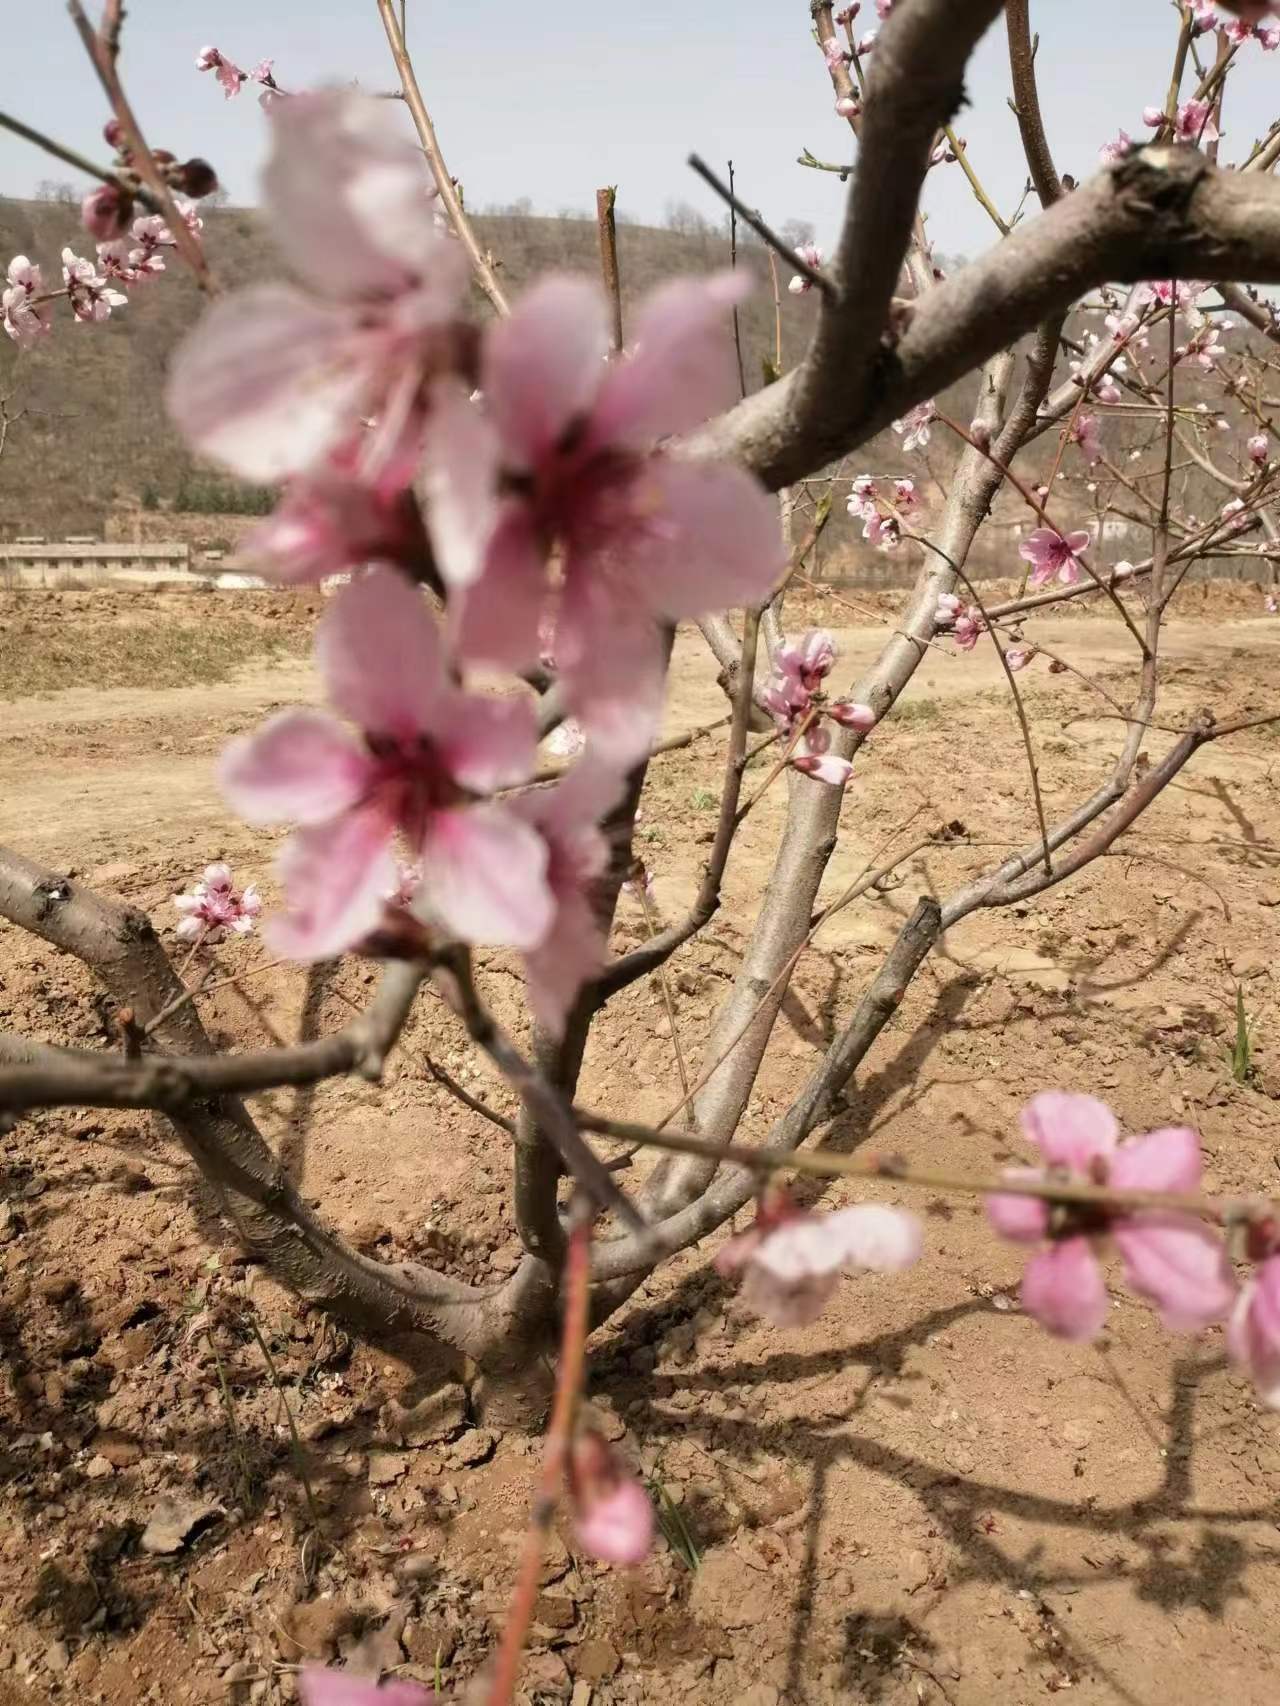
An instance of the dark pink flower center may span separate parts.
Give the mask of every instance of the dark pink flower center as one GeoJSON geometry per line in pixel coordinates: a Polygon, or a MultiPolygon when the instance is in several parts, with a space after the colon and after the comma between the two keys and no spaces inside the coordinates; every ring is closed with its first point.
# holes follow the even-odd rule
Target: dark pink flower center
{"type": "Polygon", "coordinates": [[[467,796],[454,780],[440,749],[429,736],[402,738],[389,735],[366,733],[366,744],[377,765],[366,798],[399,825],[413,845],[420,845],[433,815],[458,803],[467,796]]]}

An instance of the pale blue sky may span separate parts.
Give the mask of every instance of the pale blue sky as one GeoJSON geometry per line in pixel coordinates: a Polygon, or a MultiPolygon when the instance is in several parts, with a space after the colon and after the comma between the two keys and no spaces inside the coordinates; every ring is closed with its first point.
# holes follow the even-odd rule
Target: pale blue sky
{"type": "MultiPolygon", "coordinates": [[[[779,225],[791,216],[810,220],[827,241],[837,228],[843,191],[838,179],[793,164],[803,145],[825,159],[848,157],[849,133],[834,115],[824,66],[808,32],[806,0],[740,0],[731,8],[671,0],[619,7],[588,0],[463,5],[457,0],[409,0],[409,36],[450,163],[473,207],[530,197],[537,211],[586,210],[600,184],[617,183],[622,210],[644,221],[660,221],[668,204],[683,199],[716,216],[715,201],[683,164],[691,148],[717,164],[733,156],[742,193],[779,225]]],[[[235,201],[253,201],[265,123],[251,95],[225,104],[218,86],[192,64],[199,46],[212,42],[243,66],[270,55],[284,87],[355,78],[374,88],[392,86],[385,41],[373,0],[131,0],[123,61],[126,79],[152,144],[211,159],[235,201]]],[[[1060,168],[1084,177],[1094,168],[1097,145],[1122,124],[1141,136],[1140,109],[1163,95],[1177,20],[1167,0],[1035,0],[1032,19],[1042,38],[1040,65],[1047,121],[1060,168]]],[[[17,9],[0,64],[0,107],[101,158],[102,100],[62,6],[53,0],[4,0],[17,9]]],[[[996,202],[1009,211],[1026,177],[1011,113],[1003,29],[993,28],[969,70],[972,106],[957,123],[996,202]]],[[[1252,43],[1229,95],[1224,160],[1246,147],[1280,108],[1280,53],[1265,55],[1252,43]]],[[[975,253],[992,233],[951,167],[934,172],[926,204],[939,251],[975,253]]],[[[69,178],[66,168],[0,131],[0,192],[26,196],[43,177],[69,178]]]]}

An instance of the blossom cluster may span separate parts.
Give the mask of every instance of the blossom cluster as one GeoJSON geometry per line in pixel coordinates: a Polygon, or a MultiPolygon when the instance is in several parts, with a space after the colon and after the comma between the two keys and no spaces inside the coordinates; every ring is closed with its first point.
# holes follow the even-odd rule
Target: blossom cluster
{"type": "Polygon", "coordinates": [[[773,659],[773,673],[760,694],[761,702],[788,743],[788,764],[795,770],[832,785],[844,785],[853,770],[850,762],[831,752],[832,736],[826,718],[839,726],[867,732],[878,720],[872,707],[844,699],[828,700],[823,684],[835,663],[836,652],[833,637],[825,630],[809,630],[797,642],[780,644],[773,659]]]}
{"type": "Polygon", "coordinates": [[[213,945],[229,933],[239,935],[250,933],[261,910],[261,899],[254,884],[237,889],[230,865],[220,861],[208,865],[191,891],[174,896],[174,905],[180,917],[175,933],[180,940],[213,945]]]}
{"type": "MultiPolygon", "coordinates": [[[[5,287],[0,294],[0,322],[9,338],[22,349],[31,349],[53,330],[53,302],[65,298],[77,322],[100,323],[129,302],[125,288],[140,284],[165,272],[164,251],[177,245],[165,220],[157,214],[138,214],[136,194],[141,182],[117,119],[104,126],[104,136],[116,150],[115,179],[90,191],[81,202],[81,224],[96,241],[96,260],[80,256],[69,246],[62,248],[62,288],[47,284],[40,264],[21,254],[8,264],[5,287]]],[[[195,202],[219,187],[215,171],[201,158],[180,162],[166,150],[155,150],[152,157],[174,193],[175,204],[190,234],[198,240],[203,226],[195,202]]]]}
{"type": "Polygon", "coordinates": [[[760,486],[736,467],[671,458],[658,442],[694,426],[733,396],[726,311],[744,293],[741,273],[664,286],[637,311],[633,353],[610,361],[606,303],[594,283],[555,274],[532,285],[510,315],[478,333],[463,315],[469,273],[461,246],[438,229],[419,153],[402,138],[384,104],[343,90],[273,101],[264,198],[275,234],[302,286],[264,285],[216,302],[173,361],[169,409],[193,447],[253,481],[284,483],[279,507],[248,544],[262,570],[281,582],[351,575],[322,618],[315,653],[337,719],[306,709],[282,712],[225,752],[219,772],[229,800],[252,824],[297,826],[279,862],[288,911],[268,926],[277,947],[303,960],[358,948],[376,936],[397,883],[396,836],[422,871],[408,906],[419,923],[470,943],[510,946],[524,955],[534,1010],[553,1026],[603,954],[590,892],[606,861],[599,823],[620,796],[626,771],[651,745],[660,709],[669,625],[713,610],[766,598],[786,564],[775,508],[760,486]],[[567,709],[584,735],[582,756],[554,787],[510,794],[530,781],[536,747],[535,707],[521,686],[502,696],[466,686],[473,669],[526,673],[552,653],[567,709]],[[442,622],[416,584],[436,573],[448,593],[442,622]]]}
{"type": "Polygon", "coordinates": [[[261,60],[252,71],[246,72],[214,46],[205,46],[200,49],[195,61],[198,70],[213,72],[227,100],[238,96],[246,82],[254,82],[263,86],[260,102],[264,107],[275,97],[283,93],[278,87],[273,74],[274,61],[270,59],[261,60]]]}
{"type": "Polygon", "coordinates": [[[853,481],[846,507],[850,516],[864,521],[863,538],[878,548],[886,551],[894,549],[901,542],[903,518],[918,508],[920,500],[913,479],[896,477],[891,483],[892,497],[882,490],[871,475],[859,475],[853,481]]]}

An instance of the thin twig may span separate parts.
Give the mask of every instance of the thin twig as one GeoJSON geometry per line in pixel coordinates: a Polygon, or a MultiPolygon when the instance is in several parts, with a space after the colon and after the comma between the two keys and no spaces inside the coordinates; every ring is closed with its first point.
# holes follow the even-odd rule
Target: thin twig
{"type": "Polygon", "coordinates": [[[617,248],[616,217],[616,185],[596,189],[597,229],[600,247],[602,278],[611,309],[612,325],[612,348],[616,356],[621,353],[624,346],[621,290],[617,248]]]}
{"type": "MultiPolygon", "coordinates": [[[[1225,1224],[1274,1210],[1279,1205],[1267,1199],[1215,1198],[1199,1194],[1117,1189],[1064,1178],[1031,1175],[1023,1169],[986,1177],[965,1176],[909,1165],[901,1156],[870,1152],[848,1155],[824,1151],[780,1150],[714,1142],[697,1136],[609,1118],[578,1107],[574,1111],[580,1127],[643,1149],[647,1147],[727,1163],[766,1176],[785,1170],[822,1178],[878,1179],[930,1191],[970,1196],[1013,1195],[1055,1203],[1103,1206],[1126,1211],[1147,1210],[1195,1214],[1225,1224]]],[[[820,1130],[835,1122],[829,1118],[814,1129],[820,1130]]]]}
{"type": "Polygon", "coordinates": [[[456,185],[449,172],[410,58],[392,0],[376,0],[406,101],[440,196],[456,234],[466,250],[478,283],[498,313],[505,316],[510,310],[489,256],[480,243],[464,207],[456,185]]]}
{"type": "Polygon", "coordinates": [[[767,245],[783,258],[807,281],[821,290],[825,297],[833,303],[839,301],[839,291],[831,278],[805,261],[769,227],[757,212],[747,207],[697,153],[688,155],[687,163],[726,203],[740,217],[758,234],[767,245]]]}
{"type": "Polygon", "coordinates": [[[110,186],[125,189],[139,202],[153,212],[160,211],[160,204],[148,189],[123,184],[118,172],[100,165],[11,115],[0,111],[0,128],[6,129],[68,165],[110,186]]]}
{"type": "Polygon", "coordinates": [[[530,1516],[517,1581],[506,1617],[487,1700],[489,1706],[508,1706],[513,1696],[522,1653],[532,1619],[545,1548],[572,1447],[575,1422],[586,1373],[586,1341],[589,1329],[591,1249],[589,1220],[581,1215],[569,1234],[563,1278],[564,1313],[561,1352],[552,1412],[546,1437],[541,1473],[530,1516]]]}
{"type": "MultiPolygon", "coordinates": [[[[732,309],[732,320],[737,370],[741,398],[747,395],[742,345],[739,308],[736,299],[732,309]]],[[[737,266],[737,211],[735,200],[730,200],[730,267],[735,270],[737,266]]],[[[729,187],[732,196],[734,192],[734,166],[731,158],[727,163],[729,187]]]]}

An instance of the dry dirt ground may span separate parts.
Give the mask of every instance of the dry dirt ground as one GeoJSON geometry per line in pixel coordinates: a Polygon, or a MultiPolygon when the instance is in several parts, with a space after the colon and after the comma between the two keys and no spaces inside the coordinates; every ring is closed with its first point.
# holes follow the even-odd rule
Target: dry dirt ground
{"type": "MultiPolygon", "coordinates": [[[[734,1702],[1023,1703],[1063,1690],[1091,1706],[1197,1706],[1209,1693],[1243,1706],[1280,1697],[1280,1423],[1224,1363],[1221,1335],[1177,1342],[1117,1286],[1105,1340],[1085,1350],[1052,1342],[1017,1309],[1017,1252],[994,1244],[969,1203],[926,1199],[928,1258],[906,1279],[849,1281],[816,1326],[783,1334],[751,1318],[708,1264],[718,1239],[672,1263],[592,1340],[591,1392],[601,1420],[669,1504],[671,1545],[631,1575],[595,1567],[558,1536],[548,1560],[525,1683],[528,1700],[734,1702]]],[[[459,1690],[481,1662],[503,1613],[537,1457],[531,1440],[472,1425],[457,1364],[420,1346],[355,1345],[238,1256],[158,1117],[63,1112],[25,1120],[0,1141],[0,1498],[0,1704],[292,1700],[298,1660],[338,1655],[459,1690]]],[[[968,920],[930,961],[860,1074],[855,1109],[836,1144],[873,1140],[922,1164],[983,1171],[1020,1154],[1015,1112],[1035,1087],[1076,1086],[1110,1099],[1133,1131],[1185,1120],[1203,1131],[1212,1188],[1243,1193],[1280,1187],[1280,1015],[1273,948],[1280,919],[1280,733],[1260,729],[1206,749],[1114,855],[1036,904],[968,920]],[[1237,984],[1256,1025],[1257,1076],[1237,1086],[1225,1059],[1237,984]]],[[[25,595],[0,604],[0,649],[46,658],[51,634],[70,665],[36,674],[49,691],[0,704],[0,840],[142,906],[168,932],[174,893],[216,855],[274,895],[271,839],[231,819],[210,780],[213,754],[273,707],[312,694],[302,601],[236,603],[273,652],[198,686],[72,686],[80,636],[132,625],[223,625],[227,600],[25,595]]],[[[899,886],[840,914],[802,961],[746,1124],[753,1137],[786,1105],[921,891],[946,891],[1033,830],[1025,758],[994,662],[983,652],[930,655],[901,709],[860,758],[824,894],[836,895],[865,862],[937,822],[960,821],[968,835],[907,863],[899,886]]],[[[254,1110],[309,1195],[361,1246],[386,1259],[415,1252],[468,1279],[506,1275],[516,1261],[503,1134],[450,1101],[421,1064],[426,1049],[505,1107],[439,1006],[425,1000],[381,1089],[347,1082],[259,1097],[254,1110]]],[[[1166,718],[1280,708],[1280,628],[1254,592],[1191,590],[1167,636],[1166,718]]],[[[341,1025],[373,974],[352,961],[309,981],[251,940],[215,950],[222,972],[245,975],[202,1002],[213,1032],[240,1047],[341,1025]]],[[[745,940],[785,801],[776,785],[747,821],[718,918],[670,967],[680,1038],[691,1068],[745,940]]],[[[692,894],[713,821],[722,731],[654,762],[640,832],[662,915],[676,916],[692,894]]],[[[597,1026],[584,1077],[587,1102],[645,1120],[668,1110],[677,1073],[659,989],[630,989],[597,1026]]],[[[105,1005],[79,965],[8,927],[0,928],[0,1026],[81,1045],[104,1041],[105,1005]]],[[[1093,787],[1119,737],[1086,686],[1039,663],[1023,677],[1050,811],[1093,787]]],[[[1043,639],[1117,692],[1132,659],[1117,623],[1075,615],[1044,624],[1043,639]]],[[[698,727],[724,708],[697,636],[680,636],[670,728],[698,727]]],[[[842,644],[837,682],[847,686],[885,632],[866,602],[820,606],[842,644]]],[[[514,1017],[513,979],[497,959],[484,978],[498,1008],[514,1017]]],[[[637,940],[644,921],[624,899],[616,940],[637,940]]]]}

